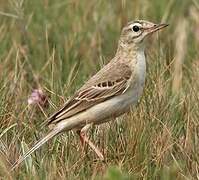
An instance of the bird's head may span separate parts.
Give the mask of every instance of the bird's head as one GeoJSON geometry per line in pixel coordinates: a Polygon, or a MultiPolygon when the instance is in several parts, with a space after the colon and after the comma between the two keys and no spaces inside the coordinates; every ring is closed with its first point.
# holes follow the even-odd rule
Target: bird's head
{"type": "Polygon", "coordinates": [[[146,37],[151,34],[169,25],[167,24],[156,24],[148,21],[140,20],[136,20],[138,21],[133,21],[128,23],[122,30],[120,41],[121,43],[126,44],[142,45],[146,37]]]}

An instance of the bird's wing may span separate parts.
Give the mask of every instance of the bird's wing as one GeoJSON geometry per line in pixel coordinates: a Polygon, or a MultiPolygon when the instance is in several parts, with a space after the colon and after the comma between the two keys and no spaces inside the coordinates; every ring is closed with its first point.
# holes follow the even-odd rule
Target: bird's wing
{"type": "Polygon", "coordinates": [[[69,99],[63,107],[49,118],[48,118],[46,122],[49,126],[50,123],[55,124],[60,121],[68,118],[93,106],[110,98],[121,94],[124,92],[128,85],[128,81],[130,78],[132,73],[129,67],[129,66],[126,65],[122,63],[118,64],[116,61],[116,63],[111,65],[107,65],[88,81],[85,84],[71,99],[69,99]],[[111,70],[111,75],[110,73],[111,70]]]}

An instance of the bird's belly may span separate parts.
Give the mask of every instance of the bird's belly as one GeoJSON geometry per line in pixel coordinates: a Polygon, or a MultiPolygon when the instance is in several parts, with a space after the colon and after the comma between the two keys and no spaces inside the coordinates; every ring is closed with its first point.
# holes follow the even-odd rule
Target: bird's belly
{"type": "Polygon", "coordinates": [[[92,123],[97,124],[103,123],[107,121],[111,118],[117,117],[117,116],[121,115],[126,112],[129,111],[131,106],[136,104],[140,95],[139,89],[135,88],[136,89],[129,89],[123,94],[101,103],[87,110],[85,114],[89,116],[86,118],[88,123],[92,123]]]}
{"type": "Polygon", "coordinates": [[[86,125],[91,123],[94,124],[99,124],[104,123],[110,120],[111,119],[121,115],[126,112],[129,111],[131,106],[136,104],[141,94],[143,87],[139,86],[141,85],[137,83],[138,87],[134,86],[134,88],[130,88],[124,93],[120,95],[100,103],[76,115],[71,117],[65,121],[59,123],[59,127],[66,126],[67,123],[68,128],[71,129],[75,128],[80,129],[86,125]]]}

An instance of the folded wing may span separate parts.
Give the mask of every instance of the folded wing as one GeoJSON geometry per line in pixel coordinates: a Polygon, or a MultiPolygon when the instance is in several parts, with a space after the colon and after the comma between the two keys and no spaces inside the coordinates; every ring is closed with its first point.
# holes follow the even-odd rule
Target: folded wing
{"type": "MultiPolygon", "coordinates": [[[[116,69],[114,69],[114,72],[109,75],[110,73],[109,72],[114,68],[114,64],[112,67],[106,66],[88,81],[87,82],[66,104],[57,112],[47,119],[46,123],[49,125],[50,124],[55,124],[64,119],[66,119],[91,107],[101,102],[108,100],[108,99],[121,94],[124,92],[128,85],[128,81],[131,76],[131,72],[129,67],[128,66],[127,68],[125,64],[120,64],[120,68],[116,69]]],[[[117,66],[118,68],[118,63],[117,66]]]]}

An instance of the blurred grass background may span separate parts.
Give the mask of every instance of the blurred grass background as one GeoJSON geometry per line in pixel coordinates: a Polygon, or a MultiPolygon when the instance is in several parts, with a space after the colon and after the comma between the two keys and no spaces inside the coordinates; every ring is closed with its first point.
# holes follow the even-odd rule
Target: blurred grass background
{"type": "Polygon", "coordinates": [[[1,179],[105,179],[109,180],[120,179],[155,179],[159,180],[178,179],[199,179],[199,34],[199,0],[125,0],[117,1],[95,0],[91,1],[71,0],[36,0],[32,1],[24,0],[0,0],[0,175],[1,179]],[[90,133],[91,137],[105,154],[106,158],[105,164],[96,159],[96,155],[88,148],[86,153],[82,152],[78,137],[72,132],[66,133],[50,141],[30,157],[14,172],[9,172],[10,165],[37,140],[44,135],[47,130],[41,129],[39,125],[58,107],[93,74],[111,59],[114,55],[122,26],[134,19],[143,19],[155,22],[165,22],[171,24],[168,28],[149,40],[146,48],[147,64],[147,76],[146,87],[141,100],[132,112],[119,118],[123,120],[118,123],[113,123],[109,126],[93,129],[90,133]],[[27,100],[33,89],[42,89],[48,96],[51,104],[45,107],[28,106],[27,100]]]}

